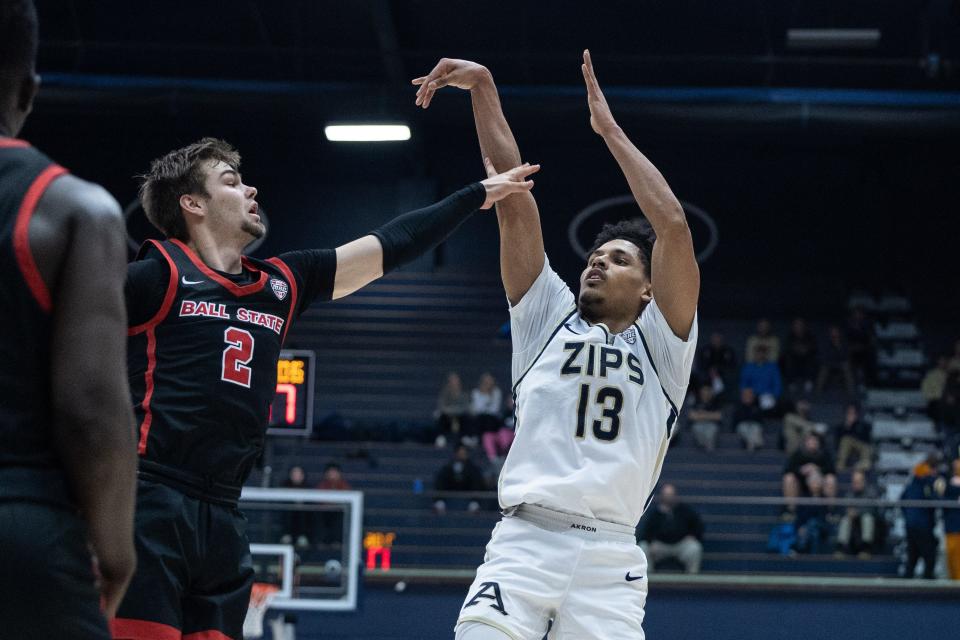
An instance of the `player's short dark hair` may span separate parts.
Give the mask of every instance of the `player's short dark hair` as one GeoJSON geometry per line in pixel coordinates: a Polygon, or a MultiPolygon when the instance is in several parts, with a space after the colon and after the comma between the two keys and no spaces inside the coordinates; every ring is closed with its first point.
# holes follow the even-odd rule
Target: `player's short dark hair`
{"type": "Polygon", "coordinates": [[[32,72],[36,58],[38,35],[38,20],[33,0],[0,0],[0,79],[5,83],[20,76],[24,72],[32,72]]]}
{"type": "Polygon", "coordinates": [[[168,238],[187,240],[187,227],[179,201],[182,195],[190,193],[208,195],[204,185],[205,175],[203,168],[204,163],[214,164],[220,160],[239,172],[240,154],[234,147],[222,140],[206,136],[197,142],[170,152],[152,162],[148,173],[142,176],[139,194],[147,219],[168,238]]]}
{"type": "Polygon", "coordinates": [[[591,254],[604,244],[612,240],[619,239],[627,240],[638,247],[641,261],[645,268],[648,278],[652,276],[651,263],[653,245],[656,239],[656,234],[647,220],[643,218],[635,218],[622,220],[614,224],[606,223],[597,236],[588,253],[591,254]]]}

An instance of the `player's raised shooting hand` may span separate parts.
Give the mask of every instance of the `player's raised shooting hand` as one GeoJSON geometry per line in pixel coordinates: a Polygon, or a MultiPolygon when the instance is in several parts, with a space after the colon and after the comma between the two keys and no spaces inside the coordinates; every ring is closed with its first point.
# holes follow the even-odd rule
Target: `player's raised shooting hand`
{"type": "Polygon", "coordinates": [[[436,91],[444,86],[451,86],[471,91],[480,81],[489,76],[489,71],[483,66],[471,61],[456,59],[442,58],[428,75],[413,79],[411,83],[420,87],[417,91],[415,104],[425,109],[429,107],[431,101],[436,91]]]}
{"type": "Polygon", "coordinates": [[[593,68],[589,50],[584,50],[583,57],[582,71],[587,89],[588,104],[590,112],[590,122],[593,129],[596,133],[602,136],[616,130],[618,126],[613,116],[597,81],[593,68]]]}
{"type": "Polygon", "coordinates": [[[503,173],[498,174],[489,158],[485,158],[484,163],[488,177],[480,183],[486,188],[486,199],[481,208],[485,210],[491,208],[495,203],[512,194],[532,190],[534,184],[533,180],[526,180],[527,177],[539,171],[541,165],[537,164],[531,165],[527,163],[509,170],[503,173]]]}

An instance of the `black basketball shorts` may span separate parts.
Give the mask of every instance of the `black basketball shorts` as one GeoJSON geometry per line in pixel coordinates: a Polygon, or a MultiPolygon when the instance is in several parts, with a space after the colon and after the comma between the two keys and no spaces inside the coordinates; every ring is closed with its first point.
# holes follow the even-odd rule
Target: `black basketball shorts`
{"type": "Polygon", "coordinates": [[[74,512],[42,503],[3,501],[0,505],[0,639],[45,640],[68,637],[77,640],[108,640],[107,622],[100,609],[100,597],[96,588],[91,556],[88,547],[85,524],[74,512]]]}
{"type": "Polygon", "coordinates": [[[246,532],[247,520],[238,508],[192,497],[162,483],[141,478],[138,482],[135,540],[138,558],[137,570],[115,620],[109,623],[114,640],[242,640],[242,625],[247,610],[254,575],[246,532]]]}

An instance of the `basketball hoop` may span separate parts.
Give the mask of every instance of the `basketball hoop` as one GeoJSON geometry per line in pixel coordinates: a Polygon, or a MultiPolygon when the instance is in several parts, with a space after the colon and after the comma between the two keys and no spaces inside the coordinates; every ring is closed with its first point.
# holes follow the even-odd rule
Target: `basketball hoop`
{"type": "Polygon", "coordinates": [[[248,640],[262,638],[264,634],[263,623],[266,611],[274,597],[280,590],[278,586],[267,583],[253,583],[248,610],[243,625],[243,639],[248,640]]]}

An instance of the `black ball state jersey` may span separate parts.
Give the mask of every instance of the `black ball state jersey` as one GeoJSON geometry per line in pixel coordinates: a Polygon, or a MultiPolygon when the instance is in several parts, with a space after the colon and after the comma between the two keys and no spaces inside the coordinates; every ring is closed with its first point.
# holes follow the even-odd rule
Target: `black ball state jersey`
{"type": "Polygon", "coordinates": [[[0,335],[0,498],[66,500],[65,482],[53,444],[50,381],[51,312],[54,302],[36,267],[29,245],[28,231],[31,217],[39,200],[51,182],[67,172],[24,141],[0,137],[0,271],[0,311],[5,329],[0,335]]]}
{"type": "Polygon", "coordinates": [[[162,258],[168,265],[167,285],[159,310],[148,321],[128,329],[128,370],[139,432],[138,448],[141,472],[157,475],[168,481],[203,490],[202,495],[234,500],[259,455],[265,435],[269,409],[275,392],[278,359],[283,340],[299,307],[302,281],[282,259],[259,260],[245,257],[241,260],[248,284],[238,284],[207,266],[188,246],[178,240],[150,241],[142,246],[137,260],[162,258]]]}

